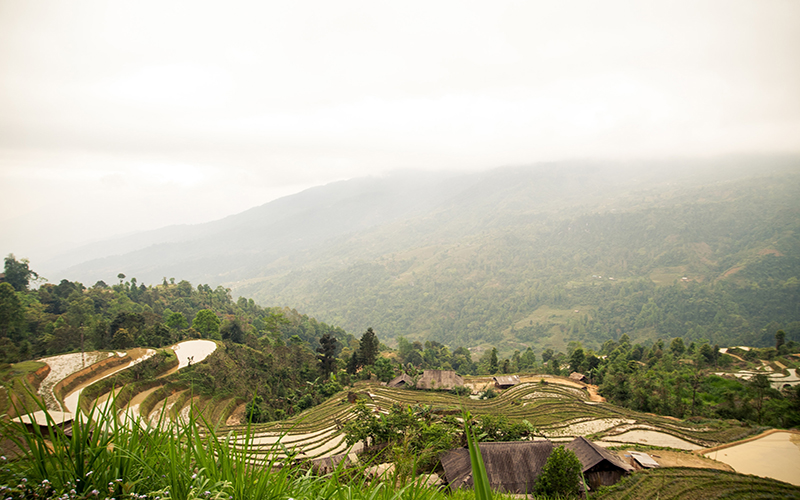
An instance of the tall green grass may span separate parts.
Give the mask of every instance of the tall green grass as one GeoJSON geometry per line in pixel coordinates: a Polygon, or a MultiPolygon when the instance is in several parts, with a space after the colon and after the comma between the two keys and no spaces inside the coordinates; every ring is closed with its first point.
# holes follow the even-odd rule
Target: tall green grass
{"type": "MultiPolygon", "coordinates": [[[[321,477],[296,464],[261,458],[264,449],[248,445],[254,439],[249,427],[244,430],[245,446],[237,436],[237,446],[233,446],[234,433],[222,434],[192,413],[189,421],[178,425],[162,414],[160,420],[152,425],[140,419],[118,419],[115,404],[111,401],[101,408],[93,407],[87,416],[78,415],[69,426],[71,437],[48,415],[48,426],[27,431],[22,423],[2,422],[2,435],[13,440],[22,451],[20,457],[0,459],[0,499],[120,499],[282,500],[319,499],[342,500],[443,500],[452,496],[415,480],[398,488],[388,483],[370,482],[363,473],[341,467],[331,474],[321,477]]],[[[455,499],[472,498],[471,492],[457,492],[455,499]]]]}

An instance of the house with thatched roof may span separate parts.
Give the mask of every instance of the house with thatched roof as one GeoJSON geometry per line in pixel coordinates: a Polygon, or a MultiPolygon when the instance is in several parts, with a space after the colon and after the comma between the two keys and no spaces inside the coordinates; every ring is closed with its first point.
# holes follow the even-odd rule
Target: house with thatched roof
{"type": "Polygon", "coordinates": [[[569,376],[570,379],[577,382],[588,383],[588,381],[587,377],[583,374],[576,372],[572,372],[569,376]]]}
{"type": "MultiPolygon", "coordinates": [[[[479,443],[479,447],[485,466],[491,489],[495,491],[517,494],[527,494],[532,493],[537,479],[541,474],[542,469],[553,449],[553,444],[548,440],[535,441],[499,442],[479,443]]],[[[474,488],[471,465],[468,448],[459,448],[441,454],[440,459],[445,472],[446,482],[452,490],[460,488],[474,488]]]]}
{"type": "Polygon", "coordinates": [[[413,380],[407,373],[403,373],[396,377],[387,383],[387,387],[409,387],[413,386],[413,380]]]}
{"type": "Polygon", "coordinates": [[[521,382],[519,376],[515,375],[510,376],[497,376],[493,377],[494,382],[496,388],[501,389],[507,389],[513,387],[521,382]]]}
{"type": "Polygon", "coordinates": [[[582,437],[578,437],[564,447],[575,453],[582,465],[582,471],[590,490],[595,490],[601,486],[611,486],[620,480],[622,476],[632,471],[633,467],[626,463],[615,455],[594,443],[582,437]]]}
{"type": "Polygon", "coordinates": [[[417,389],[431,389],[450,390],[457,386],[464,386],[464,379],[451,370],[424,370],[422,377],[417,381],[417,389]]]}

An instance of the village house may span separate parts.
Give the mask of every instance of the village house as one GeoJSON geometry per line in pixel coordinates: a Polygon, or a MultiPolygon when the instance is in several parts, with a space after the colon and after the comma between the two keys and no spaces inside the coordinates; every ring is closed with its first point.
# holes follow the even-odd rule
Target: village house
{"type": "Polygon", "coordinates": [[[582,471],[589,487],[592,491],[601,486],[611,486],[620,480],[622,476],[632,471],[633,467],[598,445],[582,437],[578,437],[564,447],[575,453],[582,465],[582,471]]]}
{"type": "Polygon", "coordinates": [[[396,377],[387,383],[388,387],[413,387],[413,380],[407,373],[403,373],[396,377]]]}
{"type": "MultiPolygon", "coordinates": [[[[532,492],[546,462],[554,448],[553,442],[547,440],[500,442],[478,443],[485,467],[492,491],[516,494],[528,494],[532,492]]],[[[590,491],[595,490],[602,485],[612,485],[619,481],[622,476],[631,472],[634,468],[610,452],[582,437],[578,437],[564,447],[573,451],[581,463],[583,473],[590,491]]],[[[460,488],[474,488],[469,450],[465,448],[459,448],[441,454],[440,459],[445,472],[446,483],[453,490],[460,488]]]]}
{"type": "Polygon", "coordinates": [[[572,372],[569,376],[570,379],[574,381],[584,383],[588,383],[588,381],[587,377],[583,374],[576,372],[572,372]]]}
{"type": "Polygon", "coordinates": [[[424,389],[452,390],[455,386],[464,386],[464,379],[454,371],[450,370],[425,370],[422,376],[417,383],[417,389],[424,389]]]}
{"type": "Polygon", "coordinates": [[[516,374],[511,376],[497,376],[493,377],[494,382],[497,389],[507,389],[512,387],[520,383],[520,378],[516,374]]]}
{"type": "MultiPolygon", "coordinates": [[[[548,440],[536,441],[498,442],[479,443],[479,447],[486,469],[492,491],[516,494],[527,494],[531,493],[546,461],[553,449],[553,444],[548,440]]],[[[463,447],[443,453],[441,459],[447,483],[451,490],[462,488],[474,488],[469,450],[463,447]]]]}

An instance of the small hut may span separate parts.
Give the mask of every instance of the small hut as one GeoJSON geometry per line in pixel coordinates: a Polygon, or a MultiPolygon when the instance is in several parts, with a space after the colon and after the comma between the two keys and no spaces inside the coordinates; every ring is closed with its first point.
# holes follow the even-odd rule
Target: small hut
{"type": "Polygon", "coordinates": [[[410,376],[405,373],[402,374],[389,381],[387,385],[389,387],[409,387],[413,386],[413,380],[410,376]]]}
{"type": "Polygon", "coordinates": [[[643,468],[657,468],[661,466],[649,455],[645,453],[641,452],[629,452],[636,464],[643,468]]]}
{"type": "Polygon", "coordinates": [[[570,379],[574,381],[584,383],[588,383],[588,381],[587,377],[583,374],[576,372],[572,372],[569,376],[570,379]]]}
{"type": "Polygon", "coordinates": [[[601,486],[611,486],[620,480],[622,476],[632,471],[632,467],[605,449],[582,437],[578,437],[564,447],[575,453],[582,465],[582,471],[590,489],[595,490],[601,486]]]}
{"type": "Polygon", "coordinates": [[[494,382],[497,389],[507,389],[513,387],[521,382],[518,375],[514,375],[512,376],[497,376],[493,377],[494,382]]]}
{"type": "MultiPolygon", "coordinates": [[[[537,441],[499,442],[479,443],[479,447],[485,466],[491,489],[495,491],[516,494],[527,494],[532,493],[537,479],[541,473],[542,469],[553,449],[552,443],[547,440],[537,441]]],[[[460,488],[470,488],[474,486],[468,448],[460,448],[443,453],[440,457],[448,486],[453,490],[460,488]]]]}
{"type": "Polygon", "coordinates": [[[464,382],[463,378],[451,370],[425,370],[422,376],[417,383],[417,388],[422,389],[431,389],[450,390],[457,386],[463,386],[464,382]]]}

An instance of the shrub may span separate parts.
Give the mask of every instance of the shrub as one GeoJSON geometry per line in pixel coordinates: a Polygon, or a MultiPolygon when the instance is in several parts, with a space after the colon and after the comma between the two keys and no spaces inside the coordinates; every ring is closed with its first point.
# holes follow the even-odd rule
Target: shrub
{"type": "Polygon", "coordinates": [[[570,496],[578,494],[581,477],[582,467],[580,462],[575,453],[570,450],[565,449],[562,445],[553,450],[551,454],[548,458],[537,481],[535,490],[539,494],[543,494],[549,496],[570,496]]]}
{"type": "Polygon", "coordinates": [[[334,381],[329,381],[323,385],[320,389],[320,393],[326,398],[331,396],[341,391],[343,387],[338,383],[334,381]]]}
{"type": "Polygon", "coordinates": [[[481,394],[480,399],[491,399],[497,397],[497,393],[491,388],[489,388],[481,394]]]}
{"type": "Polygon", "coordinates": [[[467,396],[471,394],[471,390],[468,387],[464,386],[455,386],[450,392],[455,395],[460,396],[467,396]]]}

